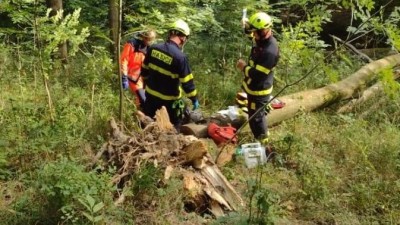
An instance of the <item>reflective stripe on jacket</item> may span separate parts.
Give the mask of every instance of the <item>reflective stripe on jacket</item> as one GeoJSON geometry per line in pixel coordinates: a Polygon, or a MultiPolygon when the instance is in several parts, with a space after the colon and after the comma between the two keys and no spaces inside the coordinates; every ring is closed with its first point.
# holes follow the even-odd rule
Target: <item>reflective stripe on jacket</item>
{"type": "Polygon", "coordinates": [[[248,65],[244,67],[244,70],[243,70],[245,77],[242,83],[242,87],[245,92],[250,95],[257,96],[262,96],[270,94],[272,92],[273,82],[273,76],[274,74],[273,69],[276,65],[278,61],[279,57],[279,53],[278,44],[276,40],[272,35],[267,39],[262,41],[252,48],[250,57],[248,65]]]}
{"type": "Polygon", "coordinates": [[[153,45],[148,51],[142,66],[142,75],[145,80],[147,93],[164,100],[174,100],[182,98],[184,91],[187,97],[195,97],[197,93],[193,80],[193,76],[186,56],[181,50],[176,43],[168,40],[167,42],[153,45]]]}

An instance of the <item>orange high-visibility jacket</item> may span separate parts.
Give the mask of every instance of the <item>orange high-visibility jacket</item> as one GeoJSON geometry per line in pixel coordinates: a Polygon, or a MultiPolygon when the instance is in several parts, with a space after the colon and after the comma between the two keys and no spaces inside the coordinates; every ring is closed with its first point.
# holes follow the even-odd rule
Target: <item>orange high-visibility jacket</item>
{"type": "Polygon", "coordinates": [[[121,70],[122,74],[127,75],[129,80],[130,80],[129,85],[133,93],[139,89],[143,89],[143,82],[141,76],[140,78],[141,67],[145,57],[145,52],[146,48],[139,48],[144,45],[141,40],[136,39],[132,39],[127,42],[124,46],[120,59],[121,70]]]}

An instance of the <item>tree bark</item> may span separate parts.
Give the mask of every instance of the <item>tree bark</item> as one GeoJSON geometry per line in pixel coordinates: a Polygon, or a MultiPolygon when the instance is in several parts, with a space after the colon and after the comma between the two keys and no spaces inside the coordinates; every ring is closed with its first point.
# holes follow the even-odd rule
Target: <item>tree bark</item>
{"type": "MultiPolygon", "coordinates": [[[[57,15],[57,13],[63,9],[63,4],[62,0],[46,0],[46,3],[47,7],[52,9],[52,10],[49,15],[51,17],[57,15]]],[[[68,54],[67,43],[65,42],[58,44],[59,51],[59,55],[57,57],[61,60],[63,64],[67,64],[68,62],[68,54]]]]}
{"type": "Polygon", "coordinates": [[[209,128],[203,124],[190,123],[188,124],[182,125],[180,129],[180,132],[186,135],[193,135],[197,137],[206,137],[208,136],[208,132],[207,128],[209,128]]]}
{"type": "Polygon", "coordinates": [[[366,85],[374,79],[377,73],[384,69],[393,67],[400,64],[400,54],[392,55],[365,65],[359,70],[347,78],[339,82],[325,86],[325,87],[313,90],[308,90],[304,91],[281,97],[279,99],[286,103],[285,107],[281,109],[272,111],[268,116],[268,124],[273,125],[285,120],[293,117],[298,113],[302,111],[309,112],[324,107],[340,100],[349,99],[358,91],[364,89],[366,85]]]}
{"type": "Polygon", "coordinates": [[[117,50],[119,46],[118,45],[119,25],[119,0],[109,0],[109,23],[110,33],[110,37],[113,42],[110,45],[110,51],[113,56],[114,60],[117,60],[117,50]]]}
{"type": "MultiPolygon", "coordinates": [[[[369,99],[383,92],[384,86],[383,82],[378,82],[361,93],[361,97],[353,99],[349,102],[341,107],[336,111],[339,113],[344,113],[352,111],[354,107],[362,105],[365,102],[369,99]]],[[[400,72],[396,71],[393,76],[393,80],[395,80],[400,77],[400,72]]]]}
{"type": "MultiPolygon", "coordinates": [[[[304,91],[285,96],[279,97],[280,100],[286,103],[285,107],[283,108],[271,111],[268,115],[268,126],[273,126],[283,121],[294,117],[301,112],[309,112],[329,105],[340,100],[350,99],[354,94],[365,89],[367,84],[377,77],[375,75],[384,69],[400,65],[400,54],[395,54],[367,64],[350,76],[339,82],[317,89],[304,91]]],[[[213,119],[219,122],[219,124],[235,124],[235,127],[241,127],[246,121],[248,117],[240,117],[233,121],[226,117],[222,117],[216,114],[212,116],[213,119]]]]}

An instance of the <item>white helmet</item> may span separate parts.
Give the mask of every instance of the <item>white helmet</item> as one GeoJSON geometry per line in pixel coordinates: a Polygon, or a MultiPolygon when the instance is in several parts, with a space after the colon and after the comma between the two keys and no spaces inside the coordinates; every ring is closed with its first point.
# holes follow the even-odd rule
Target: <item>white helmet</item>
{"type": "Polygon", "coordinates": [[[186,36],[189,36],[190,34],[190,29],[187,23],[181,19],[179,19],[173,23],[170,28],[170,30],[175,30],[180,32],[186,36]]]}

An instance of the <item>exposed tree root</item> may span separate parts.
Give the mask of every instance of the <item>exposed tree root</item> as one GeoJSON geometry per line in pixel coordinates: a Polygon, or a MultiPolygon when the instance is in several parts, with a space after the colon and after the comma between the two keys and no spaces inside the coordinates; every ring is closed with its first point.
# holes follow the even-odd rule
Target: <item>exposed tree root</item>
{"type": "MultiPolygon", "coordinates": [[[[147,125],[140,133],[134,133],[130,136],[123,133],[119,128],[114,119],[109,120],[112,131],[112,135],[109,141],[103,145],[93,161],[98,164],[102,158],[103,167],[114,166],[117,168],[116,173],[112,178],[112,182],[123,187],[130,184],[129,179],[131,175],[139,173],[143,165],[150,163],[156,167],[164,170],[164,182],[168,182],[169,178],[173,172],[177,172],[184,181],[182,189],[188,197],[188,200],[194,208],[194,211],[204,211],[204,205],[214,216],[222,216],[222,212],[235,210],[244,204],[240,196],[236,192],[214,163],[203,140],[200,140],[194,136],[178,134],[170,122],[165,108],[163,108],[156,113],[156,121],[152,122],[147,118],[140,114],[139,118],[146,119],[147,125]]],[[[115,205],[123,204],[125,197],[122,193],[115,201],[115,205]]]]}

